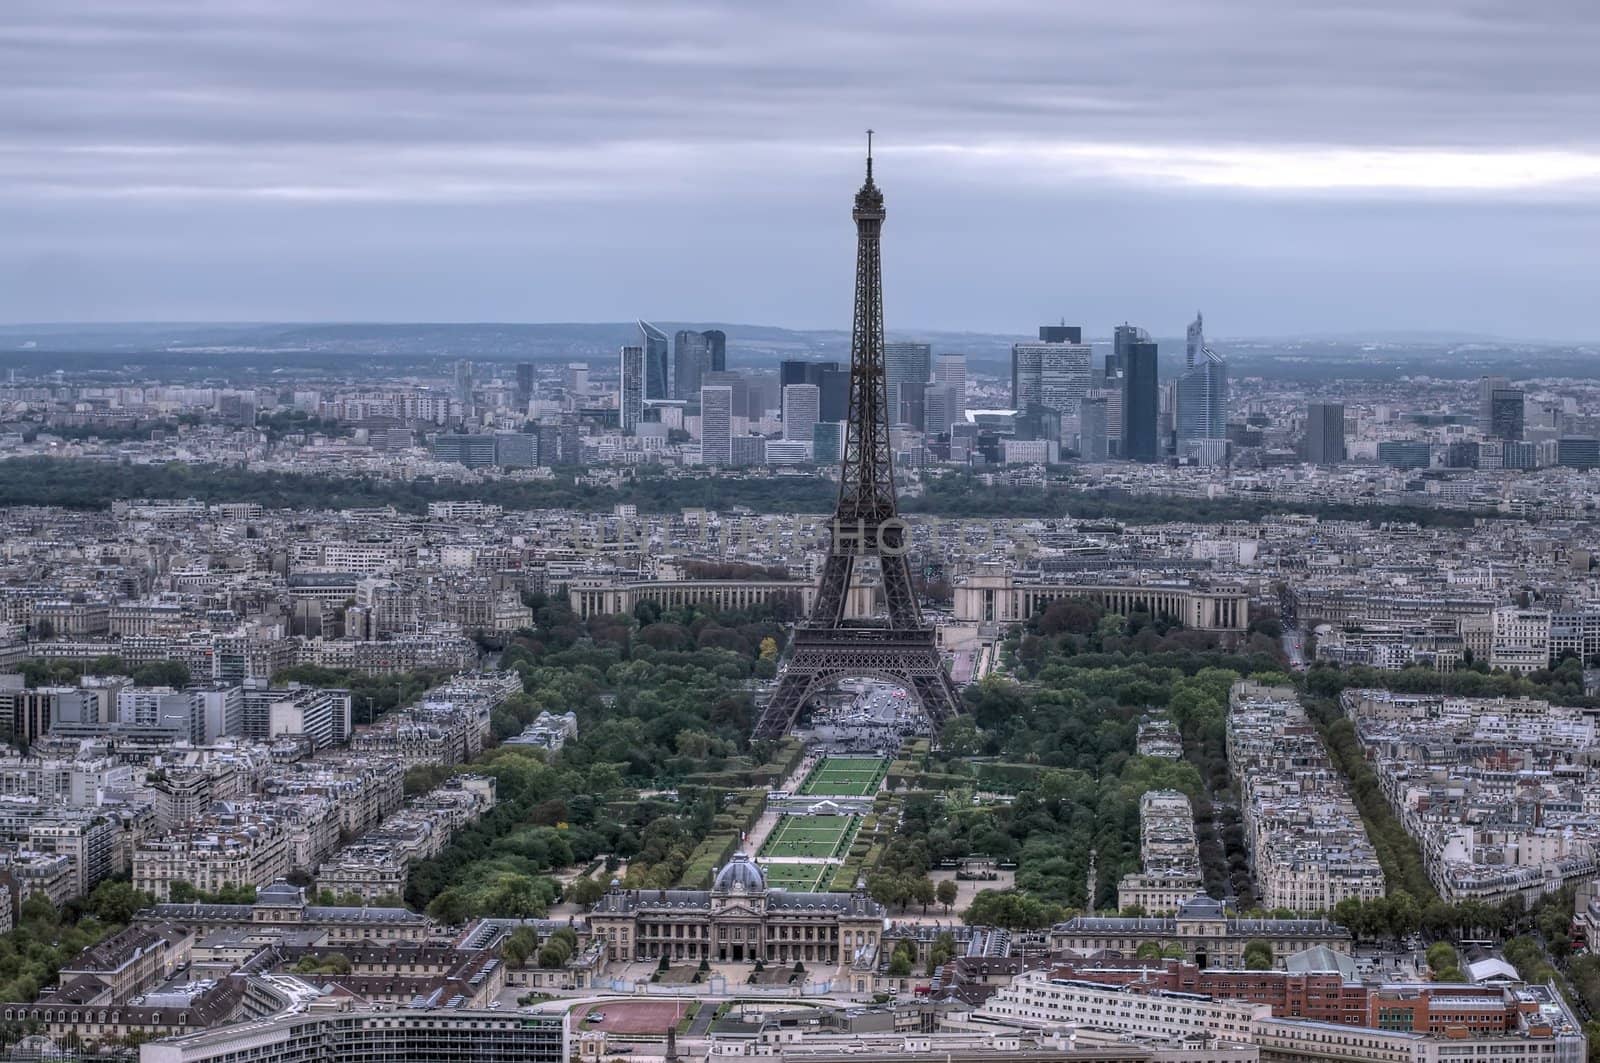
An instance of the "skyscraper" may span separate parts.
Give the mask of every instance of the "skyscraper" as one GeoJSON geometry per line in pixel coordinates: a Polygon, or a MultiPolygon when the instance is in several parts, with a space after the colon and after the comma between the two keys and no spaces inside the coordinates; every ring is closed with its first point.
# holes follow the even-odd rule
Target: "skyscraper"
{"type": "Polygon", "coordinates": [[[1076,326],[1041,326],[1039,343],[1014,344],[1012,350],[1013,405],[1021,412],[1035,405],[1044,405],[1059,415],[1077,416],[1083,398],[1091,383],[1091,347],[1081,342],[1081,329],[1076,326]]]}
{"type": "Polygon", "coordinates": [[[642,420],[645,394],[645,349],[638,346],[623,346],[620,351],[619,374],[619,426],[624,433],[633,433],[642,420]]]}
{"type": "MultiPolygon", "coordinates": [[[[812,366],[822,364],[800,359],[785,359],[780,362],[779,373],[780,388],[793,384],[810,383],[817,382],[812,377],[812,366]]],[[[838,362],[828,363],[837,368],[838,362]]]]}
{"type": "Polygon", "coordinates": [[[751,395],[750,380],[741,373],[728,371],[704,373],[702,392],[706,386],[728,386],[732,392],[732,401],[731,414],[735,419],[735,431],[744,432],[750,419],[751,395]]]}
{"type": "Polygon", "coordinates": [[[844,432],[845,426],[844,422],[820,421],[813,426],[813,462],[820,466],[838,465],[841,461],[844,432]]]}
{"type": "Polygon", "coordinates": [[[1305,454],[1307,462],[1317,465],[1333,465],[1343,463],[1346,459],[1344,405],[1337,403],[1310,403],[1308,407],[1305,454]]]}
{"type": "Polygon", "coordinates": [[[726,336],[721,330],[694,331],[681,329],[674,336],[672,391],[672,398],[692,401],[697,400],[704,373],[726,371],[726,336]]]}
{"type": "Polygon", "coordinates": [[[1127,345],[1132,343],[1148,341],[1149,336],[1144,330],[1126,323],[1114,327],[1112,351],[1107,355],[1105,363],[1105,380],[1107,388],[1114,386],[1112,381],[1121,379],[1127,345]]]}
{"type": "Polygon", "coordinates": [[[824,421],[845,421],[848,415],[849,393],[849,371],[834,367],[831,363],[818,374],[818,384],[820,392],[820,418],[824,421]]]}
{"type": "Polygon", "coordinates": [[[927,383],[931,378],[931,345],[924,343],[886,342],[883,347],[887,401],[892,415],[897,417],[901,410],[901,397],[899,393],[899,385],[904,382],[915,383],[927,383]]]}
{"type": "Polygon", "coordinates": [[[643,398],[647,400],[667,399],[671,397],[670,384],[669,339],[663,331],[647,322],[640,320],[638,326],[640,331],[644,363],[644,389],[643,398]]]}
{"type": "Polygon", "coordinates": [[[1522,388],[1498,387],[1491,391],[1490,401],[1489,436],[1506,441],[1519,441],[1523,438],[1525,426],[1525,396],[1522,388]]]}
{"type": "Polygon", "coordinates": [[[587,393],[589,384],[589,364],[584,362],[573,362],[567,364],[565,372],[565,387],[570,396],[581,397],[587,393]]]}
{"type": "Polygon", "coordinates": [[[1020,412],[1042,404],[1042,384],[1041,375],[1043,350],[1039,344],[1015,344],[1012,349],[1012,407],[1020,412]]]}
{"type": "Polygon", "coordinates": [[[456,398],[461,402],[464,414],[470,416],[472,411],[474,386],[474,371],[473,364],[467,360],[459,360],[454,367],[456,398]]]}
{"type": "Polygon", "coordinates": [[[525,413],[534,391],[535,371],[534,365],[530,363],[520,363],[515,366],[516,380],[516,386],[514,394],[514,404],[519,413],[525,413]]]}
{"type": "Polygon", "coordinates": [[[811,384],[792,384],[782,388],[782,407],[783,437],[787,440],[811,442],[813,436],[813,426],[819,421],[820,401],[820,388],[811,384]]]}
{"type": "Polygon", "coordinates": [[[1188,326],[1184,372],[1178,380],[1176,428],[1180,455],[1213,460],[1221,445],[1209,441],[1226,440],[1228,386],[1226,361],[1205,345],[1202,316],[1198,312],[1196,319],[1188,326]]]}
{"type": "Polygon", "coordinates": [[[702,370],[708,372],[727,372],[726,342],[726,335],[722,330],[712,329],[703,331],[701,335],[705,338],[708,361],[702,370]]]}
{"type": "Polygon", "coordinates": [[[1048,344],[1043,355],[1041,367],[1041,388],[1043,405],[1059,413],[1069,415],[1077,413],[1082,400],[1090,385],[1092,377],[1091,348],[1085,344],[1048,344]]]}
{"type": "Polygon", "coordinates": [[[1492,431],[1492,419],[1493,393],[1498,390],[1510,388],[1509,379],[1503,376],[1490,376],[1486,375],[1479,378],[1477,422],[1477,426],[1484,435],[1490,435],[1492,431]]]}
{"type": "Polygon", "coordinates": [[[733,388],[727,385],[705,385],[700,390],[701,422],[701,464],[709,466],[728,466],[733,463],[732,442],[733,408],[733,388]]]}
{"type": "Polygon", "coordinates": [[[926,405],[928,420],[926,431],[930,434],[941,434],[947,431],[950,425],[964,419],[966,404],[966,356],[962,354],[941,354],[935,361],[932,386],[927,394],[926,405]]]}
{"type": "Polygon", "coordinates": [[[1133,461],[1156,462],[1159,456],[1159,417],[1158,346],[1140,328],[1124,345],[1120,360],[1121,420],[1121,437],[1120,456],[1133,461]]]}
{"type": "Polygon", "coordinates": [[[894,423],[906,425],[917,431],[926,431],[926,419],[927,397],[931,385],[927,382],[904,380],[898,386],[899,407],[895,414],[894,423]]]}
{"type": "Polygon", "coordinates": [[[847,418],[849,397],[849,372],[836,361],[819,362],[789,358],[780,363],[779,382],[780,388],[795,384],[816,385],[820,391],[820,419],[824,421],[841,421],[847,418]]]}
{"type": "Polygon", "coordinates": [[[1104,461],[1107,456],[1107,400],[1103,397],[1085,397],[1081,405],[1078,453],[1084,461],[1104,461]]]}

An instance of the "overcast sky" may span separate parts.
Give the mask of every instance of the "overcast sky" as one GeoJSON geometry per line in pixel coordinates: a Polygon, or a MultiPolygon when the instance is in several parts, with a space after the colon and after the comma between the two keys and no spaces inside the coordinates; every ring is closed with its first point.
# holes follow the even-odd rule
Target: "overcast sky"
{"type": "Polygon", "coordinates": [[[1100,335],[1125,318],[1170,336],[1200,307],[1218,337],[1321,331],[1470,330],[1524,338],[1600,338],[1600,16],[1593,0],[739,0],[546,3],[530,0],[2,0],[0,21],[0,320],[713,320],[847,328],[853,259],[849,202],[860,179],[863,129],[878,129],[878,179],[886,194],[885,282],[888,327],[1025,331],[1062,317],[1100,335]]]}

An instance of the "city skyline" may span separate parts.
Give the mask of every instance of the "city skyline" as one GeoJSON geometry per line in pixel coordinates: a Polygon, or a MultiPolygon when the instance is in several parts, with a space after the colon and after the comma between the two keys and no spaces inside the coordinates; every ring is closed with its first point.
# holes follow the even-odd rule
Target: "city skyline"
{"type": "Polygon", "coordinates": [[[1600,344],[1476,342],[1485,331],[1588,335],[1600,223],[1595,18],[1575,1],[1137,0],[1124,5],[655,2],[15,0],[0,23],[0,225],[0,315],[202,315],[212,323],[0,326],[0,1040],[7,1059],[61,1063],[652,1063],[841,1063],[863,1053],[919,1063],[1600,1063],[1600,344]],[[1376,321],[1411,339],[1352,339],[1376,321]]]}

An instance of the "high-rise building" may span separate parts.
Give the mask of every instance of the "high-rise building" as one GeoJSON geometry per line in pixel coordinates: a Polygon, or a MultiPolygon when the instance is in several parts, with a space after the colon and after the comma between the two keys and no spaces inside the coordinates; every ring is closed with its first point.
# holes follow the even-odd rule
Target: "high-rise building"
{"type": "Polygon", "coordinates": [[[1343,463],[1346,459],[1345,428],[1345,411],[1342,403],[1310,403],[1308,408],[1305,449],[1306,461],[1316,465],[1334,465],[1343,463]]]}
{"type": "Polygon", "coordinates": [[[1530,441],[1507,441],[1502,443],[1502,467],[1509,469],[1532,469],[1538,466],[1538,444],[1530,441]]]}
{"type": "Polygon", "coordinates": [[[841,460],[845,424],[841,421],[820,421],[813,425],[812,446],[813,462],[820,466],[837,466],[841,460]]]}
{"type": "MultiPolygon", "coordinates": [[[[537,463],[542,466],[555,466],[563,463],[561,447],[561,424],[542,421],[535,425],[535,433],[537,440],[536,455],[537,463]]],[[[577,460],[573,459],[564,463],[575,464],[577,460]]]]}
{"type": "Polygon", "coordinates": [[[837,368],[824,368],[820,374],[818,384],[820,391],[820,416],[823,421],[843,421],[847,419],[849,399],[849,371],[837,368]]]}
{"type": "Polygon", "coordinates": [[[1085,397],[1081,404],[1078,454],[1085,461],[1104,461],[1107,457],[1107,400],[1103,397],[1085,397]]]}
{"type": "Polygon", "coordinates": [[[782,407],[783,439],[811,442],[813,427],[820,419],[820,388],[812,384],[789,384],[782,389],[782,407]]]}
{"type": "Polygon", "coordinates": [[[731,439],[729,464],[735,467],[743,467],[764,464],[766,460],[765,452],[767,440],[762,435],[736,434],[731,439]]]}
{"type": "Polygon", "coordinates": [[[1492,438],[1511,441],[1521,441],[1524,435],[1525,397],[1523,389],[1505,387],[1492,389],[1490,400],[1490,411],[1488,435],[1492,438]]]}
{"type": "Polygon", "coordinates": [[[903,379],[897,387],[898,407],[893,418],[893,423],[906,425],[917,431],[924,431],[926,427],[926,400],[930,384],[926,381],[920,382],[903,379]]]}
{"type": "Polygon", "coordinates": [[[1487,436],[1492,434],[1493,397],[1494,391],[1510,388],[1510,383],[1507,377],[1486,375],[1479,378],[1478,391],[1478,407],[1476,421],[1478,429],[1487,436]]]}
{"type": "MultiPolygon", "coordinates": [[[[581,425],[577,412],[565,412],[561,414],[560,426],[559,447],[560,462],[565,465],[581,465],[583,460],[581,425]]],[[[555,464],[554,459],[543,464],[555,464]]]]}
{"type": "Polygon", "coordinates": [[[1197,313],[1196,319],[1188,326],[1184,372],[1178,380],[1176,422],[1179,455],[1188,456],[1214,455],[1219,448],[1204,441],[1226,439],[1228,388],[1226,360],[1205,345],[1202,316],[1197,313]]]}
{"type": "Polygon", "coordinates": [[[567,363],[565,373],[565,387],[570,396],[581,397],[587,393],[589,384],[589,364],[582,362],[567,363]]]}
{"type": "Polygon", "coordinates": [[[1084,395],[1090,387],[1092,376],[1092,353],[1089,345],[1081,344],[1050,344],[1044,352],[1041,369],[1042,404],[1060,413],[1067,414],[1076,413],[1084,395]]]}
{"type": "Polygon", "coordinates": [[[643,399],[648,400],[667,399],[671,397],[670,380],[669,339],[664,332],[650,323],[640,320],[638,326],[640,331],[644,366],[644,386],[643,399]]]}
{"type": "Polygon", "coordinates": [[[1012,345],[1012,382],[1011,395],[1012,407],[1020,412],[1042,404],[1042,345],[1029,343],[1012,345]]]}
{"type": "Polygon", "coordinates": [[[496,448],[495,463],[502,467],[532,467],[538,464],[537,458],[538,440],[535,434],[520,432],[503,432],[495,434],[496,448]]]}
{"type": "Polygon", "coordinates": [[[932,378],[934,382],[962,389],[964,395],[966,380],[967,360],[965,354],[957,353],[946,353],[938,356],[934,364],[932,378]]]}
{"type": "Polygon", "coordinates": [[[643,418],[644,401],[646,396],[645,373],[645,349],[639,346],[623,346],[620,351],[619,426],[624,433],[632,433],[643,418]]]}
{"type": "Polygon", "coordinates": [[[1377,456],[1379,463],[1401,469],[1426,469],[1432,465],[1433,446],[1426,440],[1389,440],[1378,443],[1377,456]]]}
{"type": "Polygon", "coordinates": [[[1590,437],[1562,437],[1557,440],[1557,449],[1556,464],[1565,467],[1592,469],[1600,467],[1600,440],[1590,437]]]}
{"type": "Polygon", "coordinates": [[[472,468],[487,468],[496,464],[496,436],[489,434],[442,433],[435,437],[432,449],[435,460],[443,462],[453,462],[472,468]]]}
{"type": "Polygon", "coordinates": [[[924,396],[924,432],[931,437],[947,434],[952,425],[965,420],[965,407],[964,396],[953,386],[934,383],[927,387],[924,396]]]}
{"type": "Polygon", "coordinates": [[[728,466],[733,464],[732,446],[734,393],[730,385],[703,385],[700,392],[701,420],[701,464],[709,466],[728,466]]]}
{"type": "Polygon", "coordinates": [[[900,383],[927,383],[931,378],[931,345],[924,343],[886,342],[883,347],[887,401],[892,416],[897,416],[901,408],[900,383]]]}
{"type": "Polygon", "coordinates": [[[1039,331],[1039,341],[1045,343],[1057,343],[1078,344],[1082,343],[1081,326],[1069,326],[1064,323],[1052,326],[1040,326],[1039,331]]]}
{"type": "Polygon", "coordinates": [[[1104,372],[1106,388],[1117,386],[1112,382],[1120,380],[1125,362],[1126,347],[1134,342],[1147,342],[1149,338],[1148,332],[1126,322],[1114,327],[1112,351],[1106,356],[1104,372]]]}
{"type": "Polygon", "coordinates": [[[1035,405],[1044,405],[1060,415],[1077,416],[1082,400],[1092,381],[1091,347],[1081,342],[1081,329],[1076,326],[1041,326],[1039,343],[1013,344],[1012,354],[1013,404],[1020,411],[1035,405]]]}
{"type": "Polygon", "coordinates": [[[681,330],[674,335],[672,398],[692,401],[697,399],[704,375],[709,372],[722,372],[726,370],[726,335],[720,330],[697,331],[681,330]]]}
{"type": "Polygon", "coordinates": [[[455,385],[456,397],[462,405],[464,415],[470,416],[473,404],[474,378],[474,371],[473,364],[467,360],[459,360],[455,366],[455,385]]]}
{"type": "Polygon", "coordinates": [[[526,413],[529,403],[533,396],[535,380],[535,366],[531,363],[518,363],[515,368],[515,376],[516,384],[514,394],[514,405],[519,413],[526,413]]]}
{"type": "Polygon", "coordinates": [[[1107,415],[1108,457],[1121,457],[1123,437],[1123,376],[1126,364],[1127,348],[1133,343],[1150,341],[1147,331],[1125,322],[1114,329],[1112,350],[1106,355],[1103,370],[1102,383],[1107,401],[1107,415]]]}
{"type": "Polygon", "coordinates": [[[947,431],[950,425],[964,419],[966,404],[966,376],[967,362],[965,354],[941,354],[936,359],[933,371],[933,386],[928,393],[926,407],[929,412],[929,420],[926,430],[929,434],[941,434],[947,431]],[[937,417],[932,416],[936,407],[940,411],[937,417]]]}
{"type": "Polygon", "coordinates": [[[742,432],[749,421],[753,419],[759,420],[761,411],[757,408],[755,419],[750,416],[751,407],[761,405],[759,394],[752,388],[750,379],[741,373],[729,371],[705,373],[702,386],[727,386],[732,389],[733,397],[732,414],[735,419],[735,432],[742,432]]]}
{"type": "Polygon", "coordinates": [[[811,384],[820,386],[822,375],[828,371],[840,371],[840,364],[836,361],[814,361],[799,359],[787,359],[780,362],[779,387],[795,384],[811,384]]]}
{"type": "Polygon", "coordinates": [[[1158,461],[1160,455],[1159,424],[1158,346],[1141,328],[1125,342],[1120,357],[1121,430],[1119,451],[1122,458],[1146,463],[1158,461]]]}

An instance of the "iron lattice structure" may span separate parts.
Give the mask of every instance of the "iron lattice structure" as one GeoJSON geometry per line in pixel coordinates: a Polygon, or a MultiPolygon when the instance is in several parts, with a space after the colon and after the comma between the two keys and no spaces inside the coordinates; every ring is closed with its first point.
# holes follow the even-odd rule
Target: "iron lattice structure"
{"type": "Polygon", "coordinates": [[[858,234],[848,419],[841,462],[841,484],[829,545],[812,611],[796,631],[792,653],[775,692],[756,725],[756,738],[784,735],[814,693],[840,679],[852,676],[876,677],[905,686],[915,697],[935,727],[959,712],[959,698],[942,666],[932,629],[923,624],[911,580],[908,527],[898,515],[893,479],[885,366],[880,240],[885,213],[883,194],[874,181],[869,139],[866,179],[855,198],[853,216],[858,234]],[[859,562],[866,557],[877,561],[888,613],[887,626],[846,620],[849,591],[859,562]]]}

